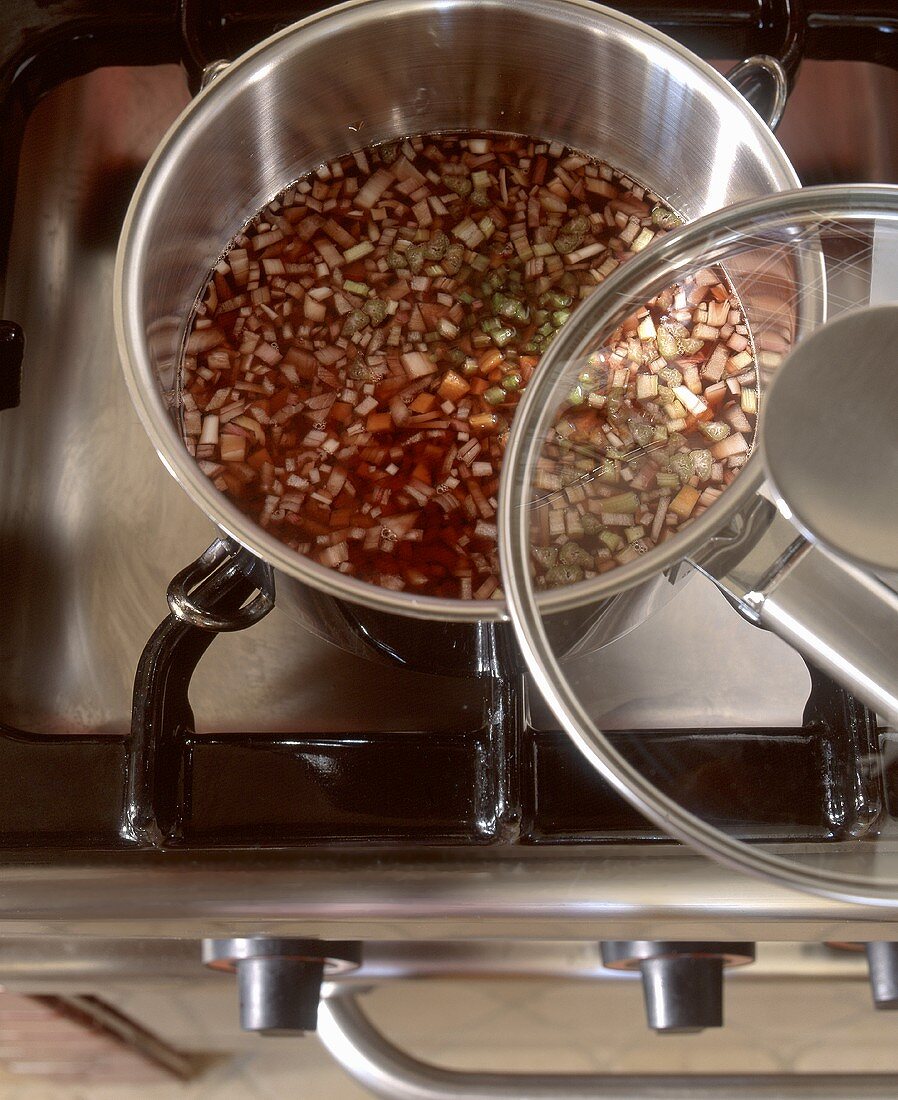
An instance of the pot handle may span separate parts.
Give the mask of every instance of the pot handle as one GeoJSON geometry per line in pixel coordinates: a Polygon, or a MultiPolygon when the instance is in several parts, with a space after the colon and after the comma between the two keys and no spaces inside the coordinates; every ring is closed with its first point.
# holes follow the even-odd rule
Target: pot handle
{"type": "Polygon", "coordinates": [[[727,79],[749,102],[765,121],[771,130],[776,130],[785,110],[790,90],[789,78],[785,67],[780,60],[770,55],[760,54],[751,56],[739,63],[727,73],[727,79]],[[758,92],[763,86],[761,80],[766,84],[772,84],[772,93],[766,100],[766,105],[759,101],[758,92]],[[760,74],[766,74],[766,78],[760,74]]]}
{"type": "Polygon", "coordinates": [[[171,612],[177,619],[204,630],[215,632],[230,632],[242,630],[264,618],[274,606],[274,580],[271,568],[232,540],[216,539],[197,559],[178,573],[169,584],[167,599],[171,612]],[[207,593],[211,587],[239,573],[256,583],[258,591],[248,603],[237,611],[227,614],[217,613],[208,607],[207,593]]]}
{"type": "Polygon", "coordinates": [[[776,633],[814,665],[826,672],[892,725],[898,725],[898,594],[876,577],[838,559],[802,537],[769,500],[759,497],[735,520],[733,525],[692,559],[695,566],[709,576],[747,619],[776,633]]]}

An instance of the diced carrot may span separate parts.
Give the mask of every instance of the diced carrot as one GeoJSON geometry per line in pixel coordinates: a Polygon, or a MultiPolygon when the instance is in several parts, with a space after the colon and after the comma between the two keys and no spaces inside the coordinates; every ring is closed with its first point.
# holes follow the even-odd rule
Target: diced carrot
{"type": "Polygon", "coordinates": [[[420,306],[421,315],[425,323],[427,332],[435,330],[440,319],[446,316],[450,308],[437,303],[422,303],[420,306]]]}
{"type": "MultiPolygon", "coordinates": [[[[302,526],[307,530],[309,534],[316,535],[329,534],[331,529],[327,523],[317,521],[306,514],[302,520],[302,526]]],[[[312,505],[308,505],[307,511],[311,509],[312,505]]]]}
{"type": "Polygon", "coordinates": [[[360,517],[355,508],[340,508],[332,511],[330,515],[330,524],[331,528],[336,529],[353,526],[360,526],[363,524],[355,522],[359,519],[368,517],[360,517]]]}
{"type": "Polygon", "coordinates": [[[721,382],[707,387],[703,394],[703,398],[710,408],[715,407],[722,403],[726,396],[728,391],[725,383],[721,382]]]}
{"type": "Polygon", "coordinates": [[[420,393],[412,402],[409,407],[413,413],[425,413],[431,411],[434,407],[437,400],[434,394],[428,393],[420,393]]]}
{"type": "Polygon", "coordinates": [[[269,414],[273,415],[277,412],[287,403],[290,392],[286,387],[279,390],[269,398],[269,414]]]}
{"type": "Polygon", "coordinates": [[[229,471],[225,470],[222,475],[228,487],[229,493],[235,496],[240,496],[244,495],[244,486],[240,479],[229,471]]]}
{"type": "Polygon", "coordinates": [[[519,364],[525,383],[529,381],[533,371],[537,365],[539,360],[534,356],[525,356],[521,355],[519,359],[519,364]]]}
{"type": "Polygon", "coordinates": [[[470,386],[470,392],[475,395],[482,395],[489,387],[488,379],[476,377],[472,379],[470,386]]]}
{"type": "Polygon", "coordinates": [[[296,368],[298,376],[309,381],[314,377],[318,367],[317,359],[311,351],[293,346],[286,351],[284,357],[284,362],[291,364],[296,368]]]}
{"type": "Polygon", "coordinates": [[[232,434],[226,435],[222,434],[219,444],[219,451],[222,462],[244,462],[247,442],[246,437],[232,434]]]}
{"type": "Polygon", "coordinates": [[[366,423],[366,429],[370,432],[381,432],[391,430],[393,422],[391,416],[388,412],[384,413],[373,412],[369,414],[366,423]]]}
{"type": "Polygon", "coordinates": [[[267,448],[262,448],[257,450],[247,458],[247,464],[257,470],[261,469],[262,465],[273,462],[267,448]]]}
{"type": "Polygon", "coordinates": [[[450,401],[457,402],[469,392],[470,386],[466,379],[453,370],[448,370],[444,376],[438,391],[439,395],[443,398],[450,401]]]}
{"type": "Polygon", "coordinates": [[[367,274],[367,270],[363,259],[345,266],[341,269],[344,277],[353,280],[363,280],[367,274]]]}
{"type": "Polygon", "coordinates": [[[353,410],[353,406],[345,402],[335,402],[332,406],[330,412],[330,418],[340,423],[345,423],[351,418],[353,410]]]}
{"type": "Polygon", "coordinates": [[[503,361],[504,357],[502,351],[496,347],[488,350],[482,354],[479,360],[479,365],[480,369],[483,373],[487,373],[496,367],[503,361]]]}
{"type": "Polygon", "coordinates": [[[404,280],[397,280],[396,282],[385,288],[380,291],[381,297],[390,300],[399,300],[407,297],[411,289],[408,283],[404,280]]]}
{"type": "Polygon", "coordinates": [[[432,480],[430,470],[424,463],[417,463],[412,472],[411,476],[424,482],[427,484],[431,484],[432,480]]]}
{"type": "Polygon", "coordinates": [[[683,486],[670,503],[668,511],[674,513],[682,519],[688,518],[697,503],[700,496],[700,491],[689,484],[683,486]]]}

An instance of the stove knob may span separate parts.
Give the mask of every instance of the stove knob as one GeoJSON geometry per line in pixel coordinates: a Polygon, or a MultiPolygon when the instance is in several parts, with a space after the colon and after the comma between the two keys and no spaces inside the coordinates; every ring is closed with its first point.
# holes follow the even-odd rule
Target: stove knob
{"type": "Polygon", "coordinates": [[[299,1034],[316,1029],[318,1007],[324,971],[323,959],[316,962],[275,956],[267,957],[259,956],[239,960],[236,964],[239,995],[241,1027],[245,1030],[259,1032],[271,1036],[299,1034]]]}
{"type": "Polygon", "coordinates": [[[203,962],[211,968],[237,974],[240,1002],[240,1018],[242,1029],[270,1036],[299,1035],[316,1030],[318,1005],[322,983],[326,979],[359,967],[361,958],[361,945],[357,943],[260,937],[203,940],[203,962]]]}
{"type": "Polygon", "coordinates": [[[609,941],[601,944],[603,964],[613,969],[641,972],[648,1025],[656,1031],[666,1033],[694,1033],[709,1027],[720,1027],[723,1023],[723,972],[725,966],[745,965],[755,959],[754,944],[748,943],[634,941],[609,941]]]}
{"type": "Polygon", "coordinates": [[[880,1010],[889,1010],[898,1009],[898,943],[884,941],[868,942],[865,946],[868,963],[869,976],[875,1007],[880,1010]]]}

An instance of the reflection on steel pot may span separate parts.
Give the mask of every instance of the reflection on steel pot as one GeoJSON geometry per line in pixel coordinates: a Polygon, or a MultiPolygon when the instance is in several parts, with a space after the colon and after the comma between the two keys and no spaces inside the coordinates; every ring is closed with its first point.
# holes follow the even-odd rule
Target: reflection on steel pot
{"type": "MultiPolygon", "coordinates": [[[[447,672],[465,672],[493,666],[494,631],[487,643],[483,625],[508,619],[503,600],[457,601],[390,591],[355,580],[298,555],[246,517],[203,476],[183,446],[174,405],[180,345],[193,302],[213,262],[238,228],[285,185],[320,164],[354,149],[422,131],[487,130],[537,135],[567,143],[634,175],[688,220],[732,202],[786,189],[798,182],[787,159],[763,121],[719,75],[676,43],[630,18],[581,0],[362,0],[304,20],[259,45],[215,78],[176,122],[145,171],[129,210],[118,255],[115,288],[117,331],[130,391],[145,427],[169,471],[223,532],[273,568],[278,606],[340,645],[447,672]]],[[[602,607],[578,610],[601,643],[602,607]]],[[[656,598],[665,599],[671,586],[660,577],[656,598]]],[[[637,603],[640,617],[653,602],[643,595],[637,603]]],[[[619,612],[608,619],[618,631],[625,616],[619,612]]]]}

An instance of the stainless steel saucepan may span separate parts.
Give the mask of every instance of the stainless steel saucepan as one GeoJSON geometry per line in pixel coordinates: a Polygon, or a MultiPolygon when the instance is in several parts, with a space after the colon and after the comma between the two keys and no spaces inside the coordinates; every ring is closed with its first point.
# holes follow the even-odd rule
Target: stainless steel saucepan
{"type": "MultiPolygon", "coordinates": [[[[422,131],[489,130],[544,136],[605,159],[660,195],[685,218],[796,186],[796,175],[767,125],[725,79],[677,43],[635,20],[585,0],[361,0],[330,9],[280,32],[229,65],[193,101],[168,133],[143,174],[127,215],[117,261],[115,288],[116,326],[125,373],[138,413],[166,467],[228,539],[182,577],[173,601],[180,614],[209,626],[240,625],[268,606],[262,598],[241,618],[222,621],[200,609],[187,588],[223,562],[226,570],[270,566],[279,607],[344,647],[453,673],[489,668],[497,633],[482,628],[508,619],[504,601],[457,601],[390,591],[360,582],[298,555],[241,513],[202,473],[183,447],[176,404],[179,353],[189,313],[210,269],[237,229],[287,184],[318,165],[357,148],[422,131]]],[[[631,625],[670,591],[670,582],[660,577],[614,608],[605,597],[581,612],[597,643],[631,625]]]]}

